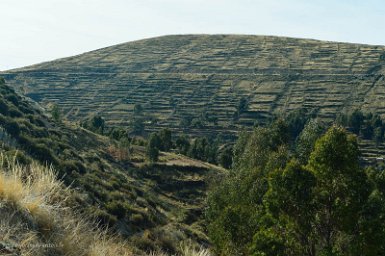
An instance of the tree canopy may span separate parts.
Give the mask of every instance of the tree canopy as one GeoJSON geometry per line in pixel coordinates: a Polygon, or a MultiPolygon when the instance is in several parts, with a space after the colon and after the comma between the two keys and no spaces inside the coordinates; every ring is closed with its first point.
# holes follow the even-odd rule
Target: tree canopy
{"type": "Polygon", "coordinates": [[[247,143],[245,143],[245,136],[241,136],[235,147],[235,161],[231,173],[216,186],[214,185],[209,195],[206,214],[209,235],[216,251],[220,255],[307,255],[311,256],[322,255],[380,255],[385,249],[384,198],[382,183],[385,176],[372,170],[362,168],[359,163],[359,152],[356,136],[349,133],[342,127],[333,125],[322,136],[315,122],[308,122],[299,134],[295,151],[289,150],[287,134],[290,132],[287,125],[279,121],[266,128],[257,127],[248,137],[247,143]],[[300,159],[295,158],[302,154],[306,154],[300,159]]]}

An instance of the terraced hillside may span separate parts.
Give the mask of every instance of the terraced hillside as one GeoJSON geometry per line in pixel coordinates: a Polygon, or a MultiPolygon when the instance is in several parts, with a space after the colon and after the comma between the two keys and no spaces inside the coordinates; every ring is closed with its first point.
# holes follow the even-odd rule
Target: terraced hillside
{"type": "Polygon", "coordinates": [[[360,108],[385,115],[385,47],[277,37],[229,35],[182,35],[154,38],[117,45],[79,55],[2,73],[10,85],[41,103],[57,102],[70,119],[82,119],[96,112],[102,114],[110,125],[126,125],[132,117],[135,104],[141,104],[145,115],[150,115],[154,121],[145,125],[147,130],[157,129],[163,126],[191,133],[216,133],[221,132],[230,134],[239,130],[240,126],[251,125],[257,120],[263,121],[274,113],[279,113],[302,107],[318,111],[319,116],[326,119],[333,118],[335,114],[345,109],[360,108]],[[239,105],[242,98],[247,103],[239,112],[239,105]],[[181,125],[185,119],[198,120],[181,125]]]}

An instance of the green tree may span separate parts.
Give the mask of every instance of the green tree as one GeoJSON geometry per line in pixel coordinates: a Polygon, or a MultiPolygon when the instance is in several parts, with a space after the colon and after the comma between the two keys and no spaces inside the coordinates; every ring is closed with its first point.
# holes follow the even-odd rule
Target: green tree
{"type": "Polygon", "coordinates": [[[247,111],[248,107],[248,102],[246,98],[244,97],[242,97],[239,101],[237,109],[238,113],[240,114],[246,111],[247,111]]]}
{"type": "Polygon", "coordinates": [[[313,225],[315,217],[314,214],[313,195],[316,184],[316,179],[312,172],[308,170],[295,160],[291,160],[284,169],[278,169],[271,173],[269,181],[269,189],[264,198],[264,203],[273,217],[279,221],[281,228],[285,229],[285,234],[289,234],[285,241],[291,241],[291,245],[287,242],[285,245],[287,254],[290,250],[292,255],[315,255],[315,240],[313,225]]]}
{"type": "Polygon", "coordinates": [[[234,111],[233,118],[234,120],[238,120],[241,114],[245,112],[246,110],[247,112],[248,106],[248,102],[246,98],[244,97],[243,97],[239,100],[235,113],[234,111]]]}
{"type": "Polygon", "coordinates": [[[159,153],[160,138],[159,137],[157,133],[152,133],[149,138],[147,144],[146,151],[146,155],[148,159],[150,162],[154,162],[158,161],[159,153]]]}
{"type": "Polygon", "coordinates": [[[301,109],[291,112],[286,116],[285,121],[287,124],[289,133],[292,140],[295,140],[304,128],[305,125],[308,120],[308,114],[306,110],[307,109],[301,109]]]}
{"type": "Polygon", "coordinates": [[[364,170],[359,166],[359,152],[356,137],[339,126],[333,126],[313,143],[318,134],[318,128],[313,124],[307,123],[308,128],[301,133],[311,133],[306,140],[307,148],[312,148],[308,161],[288,160],[290,154],[287,145],[287,131],[285,124],[279,122],[265,128],[259,126],[250,134],[239,138],[245,145],[238,141],[238,156],[235,170],[216,182],[209,193],[206,214],[208,234],[216,252],[220,255],[304,255],[308,256],[329,255],[381,255],[385,249],[385,172],[372,169],[364,170]]]}
{"type": "Polygon", "coordinates": [[[363,206],[360,220],[358,224],[358,228],[361,234],[356,244],[357,254],[366,255],[381,255],[385,250],[385,193],[385,170],[377,170],[369,167],[366,172],[369,179],[371,190],[372,191],[367,201],[363,206]]]}
{"type": "Polygon", "coordinates": [[[141,104],[138,103],[134,105],[133,111],[134,115],[142,115],[143,112],[143,108],[141,104]]]}
{"type": "Polygon", "coordinates": [[[219,155],[219,157],[218,161],[221,166],[227,169],[230,169],[232,165],[233,161],[233,151],[231,146],[226,146],[219,155]]]}
{"type": "Polygon", "coordinates": [[[378,145],[382,142],[383,142],[384,133],[384,129],[381,127],[376,127],[374,130],[373,134],[373,138],[376,144],[378,145]]]}
{"type": "Polygon", "coordinates": [[[82,123],[82,126],[94,132],[98,133],[103,134],[105,129],[105,121],[103,117],[97,114],[95,115],[94,115],[89,119],[82,123]]]}
{"type": "Polygon", "coordinates": [[[245,149],[251,135],[250,132],[245,131],[247,130],[242,130],[238,135],[238,137],[233,149],[233,169],[239,169],[242,164],[242,158],[244,154],[245,149]]]}
{"type": "Polygon", "coordinates": [[[285,153],[284,146],[280,143],[284,143],[287,137],[285,126],[283,123],[275,123],[272,127],[266,128],[262,127],[258,127],[251,133],[243,133],[236,144],[234,150],[237,156],[233,169],[229,176],[217,182],[218,185],[214,185],[208,196],[208,207],[206,211],[206,217],[208,225],[208,233],[217,253],[221,255],[250,255],[250,245],[253,241],[253,238],[260,229],[265,217],[266,212],[263,203],[264,196],[268,189],[268,173],[272,171],[271,168],[283,168],[286,161],[280,161],[285,153]]]}
{"type": "Polygon", "coordinates": [[[185,155],[189,152],[190,147],[190,143],[186,135],[181,135],[176,139],[175,144],[178,151],[179,152],[185,155]]]}
{"type": "Polygon", "coordinates": [[[92,127],[93,127],[97,130],[100,131],[101,134],[103,134],[105,127],[105,121],[103,117],[99,115],[95,115],[95,117],[94,115],[91,121],[92,127]]]}
{"type": "Polygon", "coordinates": [[[348,119],[348,124],[351,129],[354,133],[358,135],[360,131],[364,121],[364,114],[360,111],[361,110],[355,109],[350,115],[348,119]]]}
{"type": "Polygon", "coordinates": [[[59,106],[55,104],[55,106],[54,104],[51,110],[51,115],[54,121],[56,122],[60,122],[61,120],[61,112],[59,106]]]}
{"type": "Polygon", "coordinates": [[[359,154],[358,145],[356,139],[353,135],[349,135],[342,127],[334,126],[328,130],[326,134],[317,141],[314,150],[311,154],[307,168],[313,173],[317,181],[314,191],[314,202],[317,219],[314,224],[316,228],[319,239],[319,247],[321,251],[329,255],[342,254],[347,254],[349,249],[345,248],[352,248],[353,244],[350,240],[343,239],[350,236],[353,240],[358,237],[355,235],[356,229],[356,225],[359,221],[363,202],[366,202],[369,194],[366,173],[359,167],[359,154]]]}
{"type": "Polygon", "coordinates": [[[132,134],[141,135],[143,134],[145,128],[144,119],[140,117],[134,117],[131,121],[130,123],[131,131],[132,134]]]}
{"type": "Polygon", "coordinates": [[[287,250],[285,244],[285,242],[277,231],[273,229],[261,229],[254,235],[253,240],[250,249],[250,254],[253,256],[287,256],[287,250]]]}
{"type": "Polygon", "coordinates": [[[159,133],[159,138],[161,142],[160,147],[159,145],[159,150],[168,151],[172,148],[172,135],[170,130],[168,129],[162,129],[159,133]]]}
{"type": "Polygon", "coordinates": [[[298,137],[296,142],[295,149],[296,156],[302,164],[306,164],[310,156],[310,155],[314,148],[315,143],[319,137],[320,137],[323,132],[323,129],[319,123],[314,119],[310,119],[307,123],[302,131],[298,137]]]}
{"type": "Polygon", "coordinates": [[[190,148],[189,156],[196,159],[202,160],[206,160],[206,148],[208,147],[209,143],[207,139],[208,138],[202,137],[195,139],[190,148]]]}
{"type": "Polygon", "coordinates": [[[271,134],[269,137],[270,140],[269,145],[273,148],[271,149],[276,149],[281,145],[288,144],[290,140],[290,132],[288,124],[282,119],[280,118],[276,120],[271,124],[270,132],[271,134]]]}
{"type": "Polygon", "coordinates": [[[184,114],[186,115],[182,115],[179,123],[180,126],[186,128],[190,126],[191,126],[192,122],[192,121],[194,118],[194,117],[188,114],[184,114]]]}

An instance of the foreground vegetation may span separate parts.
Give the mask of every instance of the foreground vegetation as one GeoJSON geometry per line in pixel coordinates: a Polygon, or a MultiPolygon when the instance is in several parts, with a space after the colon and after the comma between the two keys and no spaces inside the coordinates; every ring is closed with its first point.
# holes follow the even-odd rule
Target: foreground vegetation
{"type": "Polygon", "coordinates": [[[1,223],[0,234],[1,238],[0,249],[1,254],[18,255],[90,255],[133,255],[130,247],[117,237],[109,236],[107,230],[101,231],[89,218],[74,212],[73,196],[70,189],[66,188],[62,183],[58,181],[53,169],[42,166],[35,162],[27,166],[22,166],[3,156],[0,165],[0,201],[1,223]]]}

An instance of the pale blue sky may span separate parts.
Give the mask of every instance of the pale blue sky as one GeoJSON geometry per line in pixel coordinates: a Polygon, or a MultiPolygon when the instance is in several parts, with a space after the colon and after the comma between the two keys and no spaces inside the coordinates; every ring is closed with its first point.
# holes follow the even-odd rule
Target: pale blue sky
{"type": "Polygon", "coordinates": [[[380,0],[234,0],[45,0],[0,0],[0,70],[8,69],[73,55],[111,45],[144,38],[169,34],[204,33],[274,35],[371,44],[385,45],[385,1],[380,0]]]}

